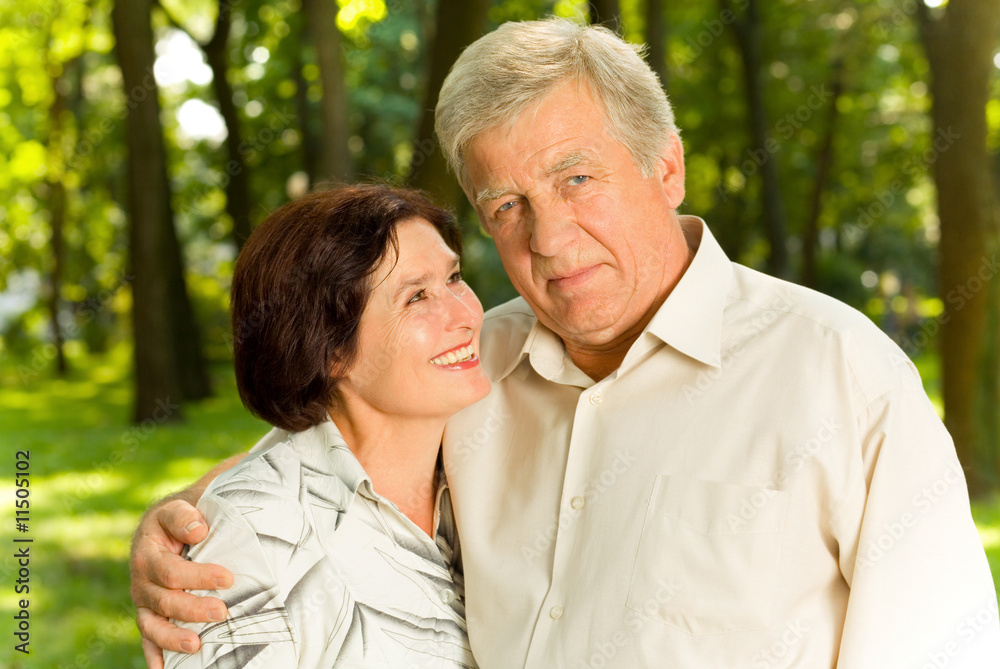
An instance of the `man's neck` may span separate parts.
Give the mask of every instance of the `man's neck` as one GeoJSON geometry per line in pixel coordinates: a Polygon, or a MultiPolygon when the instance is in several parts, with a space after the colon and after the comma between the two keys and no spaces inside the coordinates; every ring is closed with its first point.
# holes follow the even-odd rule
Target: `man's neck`
{"type": "Polygon", "coordinates": [[[614,372],[620,366],[631,347],[639,335],[637,334],[616,345],[612,350],[591,350],[577,347],[565,341],[567,353],[576,366],[595,382],[599,382],[614,372]]]}
{"type": "Polygon", "coordinates": [[[676,248],[681,249],[674,270],[668,272],[664,288],[646,311],[641,319],[625,332],[612,341],[593,346],[582,345],[563,339],[567,353],[576,366],[596,382],[601,381],[619,368],[632,346],[661,307],[689,267],[700,244],[701,238],[701,227],[696,228],[678,225],[677,229],[676,248]]]}

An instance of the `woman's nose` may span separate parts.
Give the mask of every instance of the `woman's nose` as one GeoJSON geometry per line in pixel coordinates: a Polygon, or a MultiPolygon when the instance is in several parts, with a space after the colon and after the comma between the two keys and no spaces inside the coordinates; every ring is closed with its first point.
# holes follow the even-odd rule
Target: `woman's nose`
{"type": "Polygon", "coordinates": [[[479,304],[478,299],[470,295],[471,290],[462,283],[462,288],[458,290],[450,289],[446,298],[447,322],[449,327],[455,329],[463,328],[472,329],[480,325],[482,320],[482,307],[476,308],[479,304]],[[469,303],[470,296],[474,304],[469,303]]]}

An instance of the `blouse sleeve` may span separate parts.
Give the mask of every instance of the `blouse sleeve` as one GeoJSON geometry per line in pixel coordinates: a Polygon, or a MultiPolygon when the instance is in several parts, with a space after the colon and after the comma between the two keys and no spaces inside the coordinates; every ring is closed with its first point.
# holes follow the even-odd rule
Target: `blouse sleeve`
{"type": "Polygon", "coordinates": [[[198,504],[209,524],[210,532],[206,539],[189,550],[188,558],[196,562],[221,564],[234,574],[234,587],[220,591],[206,590],[190,591],[196,595],[219,597],[227,604],[230,617],[226,621],[210,623],[174,622],[199,634],[203,646],[194,654],[165,652],[165,669],[268,667],[328,668],[336,657],[347,631],[337,612],[348,608],[345,599],[349,596],[336,577],[326,572],[320,551],[310,550],[310,541],[297,541],[295,534],[313,536],[301,510],[291,499],[275,499],[264,490],[247,490],[224,495],[206,494],[198,504]],[[317,610],[313,596],[320,586],[324,595],[321,609],[317,610]]]}

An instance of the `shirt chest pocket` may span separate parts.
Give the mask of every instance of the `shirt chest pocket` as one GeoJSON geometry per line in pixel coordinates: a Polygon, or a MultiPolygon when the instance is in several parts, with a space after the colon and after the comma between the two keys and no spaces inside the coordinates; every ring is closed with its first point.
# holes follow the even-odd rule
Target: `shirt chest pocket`
{"type": "Polygon", "coordinates": [[[782,530],[787,506],[788,492],[661,475],[656,478],[646,513],[626,603],[629,608],[693,635],[711,634],[762,629],[770,624],[772,601],[776,587],[782,530]]]}

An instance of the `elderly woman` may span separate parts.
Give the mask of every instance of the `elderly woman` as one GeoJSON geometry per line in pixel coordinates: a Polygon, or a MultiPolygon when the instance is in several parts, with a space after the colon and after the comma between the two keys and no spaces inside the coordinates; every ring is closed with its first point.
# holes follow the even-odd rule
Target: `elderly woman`
{"type": "Polygon", "coordinates": [[[377,184],[312,193],[277,210],[250,237],[236,263],[232,291],[235,372],[241,398],[252,412],[276,426],[241,463],[214,481],[198,504],[211,529],[208,538],[189,551],[192,561],[221,563],[235,575],[234,588],[196,593],[222,597],[231,617],[218,623],[183,624],[199,634],[202,644],[197,654],[167,653],[166,667],[475,667],[467,639],[458,548],[439,453],[446,418],[486,396],[490,386],[477,357],[483,310],[460,274],[460,235],[452,218],[416,193],[377,184]]]}

